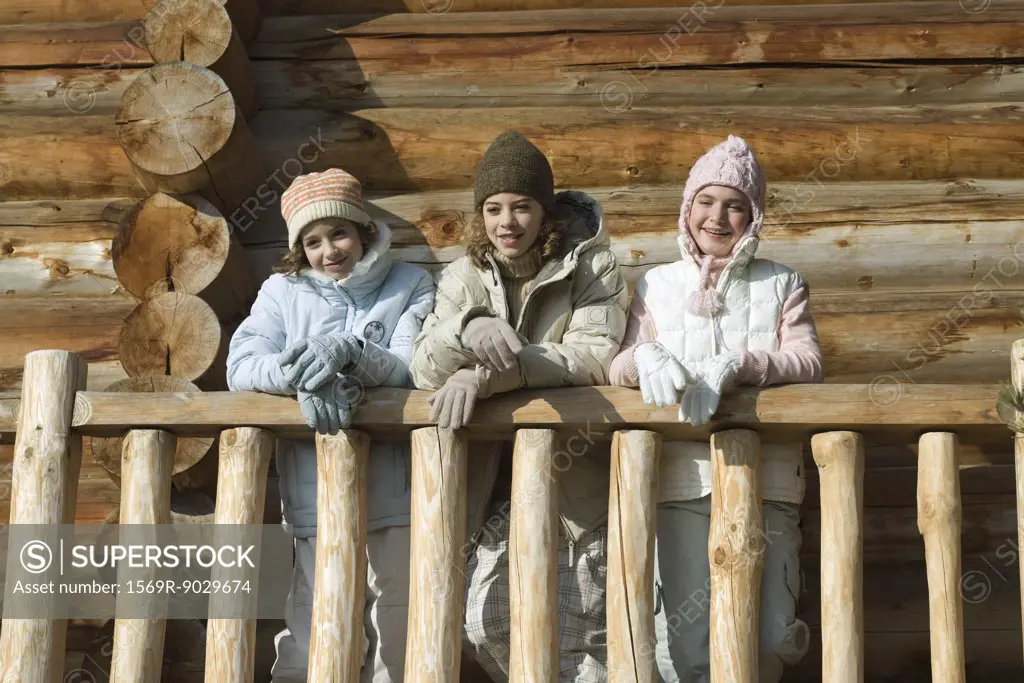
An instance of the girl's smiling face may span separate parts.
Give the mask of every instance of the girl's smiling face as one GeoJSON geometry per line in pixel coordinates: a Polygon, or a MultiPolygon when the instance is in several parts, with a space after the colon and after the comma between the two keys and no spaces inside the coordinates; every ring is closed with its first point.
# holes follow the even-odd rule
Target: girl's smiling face
{"type": "Polygon", "coordinates": [[[726,257],[730,255],[733,248],[745,232],[751,221],[752,215],[749,201],[744,193],[734,188],[721,185],[710,185],[700,190],[695,196],[691,205],[688,226],[692,238],[702,252],[715,257],[726,257]]]}
{"type": "Polygon", "coordinates": [[[338,280],[348,277],[355,265],[363,256],[364,250],[356,223],[344,219],[331,217],[312,221],[302,232],[301,243],[306,257],[313,270],[338,280]]]}
{"type": "Polygon", "coordinates": [[[514,193],[501,193],[487,198],[482,207],[483,219],[487,236],[491,243],[500,253],[509,258],[521,256],[533,246],[540,232],[544,216],[544,211],[540,203],[529,197],[514,193]]]}

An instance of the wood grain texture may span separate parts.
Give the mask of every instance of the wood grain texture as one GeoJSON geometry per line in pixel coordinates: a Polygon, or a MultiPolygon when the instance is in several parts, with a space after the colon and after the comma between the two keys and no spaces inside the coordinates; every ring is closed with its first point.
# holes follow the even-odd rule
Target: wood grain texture
{"type": "Polygon", "coordinates": [[[0,64],[10,68],[32,67],[93,66],[105,69],[124,67],[144,67],[153,64],[149,54],[142,46],[144,33],[140,23],[135,21],[115,21],[102,23],[13,25],[0,25],[0,64]]]}
{"type": "MultiPolygon", "coordinates": [[[[151,10],[160,5],[171,4],[154,0],[98,0],[91,2],[69,2],[65,0],[11,0],[0,7],[0,24],[66,24],[104,22],[126,22],[143,18],[151,10]]],[[[258,32],[260,15],[259,8],[255,0],[226,0],[233,20],[239,27],[240,32],[247,41],[258,32]]]]}
{"type": "Polygon", "coordinates": [[[0,69],[0,114],[25,116],[113,115],[118,109],[121,96],[128,85],[142,70],[134,67],[118,68],[112,65],[108,67],[86,67],[15,69],[0,69]]]}
{"type": "Polygon", "coordinates": [[[822,683],[864,683],[863,512],[865,454],[863,438],[855,432],[832,432],[814,435],[811,444],[820,479],[821,525],[821,613],[823,661],[822,683]]]}
{"type": "Polygon", "coordinates": [[[654,626],[655,603],[654,582],[656,515],[661,438],[657,433],[639,430],[623,430],[613,434],[608,529],[607,609],[608,675],[609,683],[652,683],[658,679],[654,645],[656,641],[654,626]]]}
{"type": "Polygon", "coordinates": [[[407,13],[272,18],[265,21],[258,41],[249,48],[254,57],[318,59],[339,58],[420,60],[424,70],[442,70],[471,57],[477,68],[498,71],[567,63],[655,68],[712,64],[807,63],[904,59],[1005,58],[1024,55],[1017,30],[1024,11],[1018,2],[996,4],[979,13],[968,12],[957,2],[939,2],[763,7],[710,2],[698,7],[528,10],[508,14],[452,12],[442,17],[407,13]]]}
{"type": "Polygon", "coordinates": [[[509,683],[538,683],[557,680],[559,675],[559,631],[558,558],[560,540],[557,478],[559,471],[553,466],[558,440],[556,431],[544,429],[519,429],[516,433],[513,452],[509,547],[510,652],[509,683]]]}
{"type": "MultiPolygon", "coordinates": [[[[893,436],[941,427],[963,431],[967,444],[985,436],[1006,445],[1006,428],[995,411],[996,385],[902,385],[896,401],[886,402],[872,385],[808,384],[755,389],[743,388],[724,396],[712,424],[699,428],[679,423],[676,409],[645,406],[638,390],[616,387],[591,387],[517,391],[480,401],[467,428],[477,438],[507,439],[515,428],[556,426],[566,432],[589,426],[594,435],[641,423],[669,438],[687,440],[705,439],[711,430],[740,426],[760,429],[766,437],[774,434],[793,439],[794,434],[843,429],[893,436]]],[[[196,394],[105,394],[98,392],[78,392],[73,426],[88,436],[107,436],[132,425],[136,428],[163,427],[181,436],[214,433],[236,424],[261,425],[278,433],[310,434],[294,398],[247,392],[207,392],[196,394]]],[[[432,392],[400,389],[370,389],[353,416],[353,424],[362,429],[394,433],[398,424],[407,429],[431,426],[429,398],[432,392]]]]}
{"type": "MultiPolygon", "coordinates": [[[[87,366],[82,358],[69,352],[56,350],[38,350],[25,357],[26,380],[18,418],[12,481],[10,520],[12,524],[61,524],[73,521],[82,453],[82,436],[72,430],[72,416],[76,393],[86,384],[87,366]]],[[[0,680],[30,683],[50,683],[63,669],[66,622],[61,620],[5,618],[0,637],[0,680]]],[[[30,604],[42,614],[49,613],[56,595],[34,596],[30,604]]],[[[8,557],[7,576],[13,576],[17,555],[12,553],[8,557]]],[[[14,600],[7,600],[5,610],[9,615],[14,600]]]]}
{"type": "Polygon", "coordinates": [[[466,440],[461,433],[429,427],[412,430],[411,524],[412,528],[410,578],[409,629],[406,645],[405,674],[407,679],[427,683],[455,683],[459,681],[465,606],[467,511],[467,479],[468,453],[466,440]]]}
{"type": "Polygon", "coordinates": [[[197,296],[170,291],[141,302],[125,320],[118,343],[118,358],[129,376],[140,377],[170,375],[194,382],[202,390],[226,389],[226,351],[229,338],[211,307],[197,296]]]}
{"type": "Polygon", "coordinates": [[[961,550],[962,510],[959,489],[956,434],[946,432],[929,432],[921,436],[920,449],[918,491],[918,526],[924,541],[928,577],[931,644],[932,679],[937,683],[962,683],[966,682],[961,585],[961,550]]]}
{"type": "Polygon", "coordinates": [[[115,122],[117,140],[131,164],[140,183],[149,193],[157,191],[173,193],[200,192],[229,218],[266,178],[258,158],[255,140],[225,81],[211,70],[185,62],[172,62],[154,66],[134,81],[125,91],[115,122]]]}
{"type": "MultiPolygon", "coordinates": [[[[145,43],[155,63],[186,61],[211,70],[223,79],[239,108],[247,118],[255,113],[257,106],[251,68],[242,39],[234,29],[226,7],[218,0],[177,0],[168,7],[160,4],[144,17],[145,43]]],[[[243,1],[255,6],[255,0],[243,1]]],[[[241,5],[243,0],[231,0],[241,5]]]]}
{"type": "MultiPolygon", "coordinates": [[[[195,384],[178,377],[164,375],[149,377],[131,377],[115,383],[104,389],[105,392],[156,393],[190,393],[199,391],[195,384]]],[[[123,485],[121,464],[125,438],[96,438],[91,440],[92,460],[123,485]]],[[[175,450],[172,462],[171,475],[178,474],[194,466],[207,455],[213,444],[214,439],[209,437],[197,439],[184,438],[176,440],[175,450]]]]}
{"type": "Polygon", "coordinates": [[[336,436],[317,434],[316,441],[318,470],[316,560],[309,666],[309,679],[326,683],[346,683],[357,680],[363,660],[363,622],[367,564],[365,547],[366,525],[366,477],[370,440],[367,434],[353,430],[343,430],[336,436]]]}
{"type": "Polygon", "coordinates": [[[248,313],[258,287],[254,280],[242,246],[233,236],[231,227],[214,205],[198,194],[171,196],[158,192],[142,201],[123,219],[109,251],[118,282],[135,297],[145,300],[169,291],[198,295],[207,303],[222,322],[228,322],[248,313]]]}
{"type": "MultiPolygon", "coordinates": [[[[224,431],[220,437],[220,460],[216,502],[215,523],[229,525],[257,525],[263,523],[269,465],[274,451],[274,436],[267,431],[250,427],[241,427],[224,431]]],[[[249,683],[253,681],[256,653],[256,620],[211,618],[207,623],[206,658],[205,670],[207,679],[229,683],[249,683]]],[[[253,573],[242,572],[244,578],[216,566],[211,576],[211,580],[258,580],[258,567],[253,573]]],[[[219,594],[211,598],[211,614],[226,613],[232,596],[219,594]]]]}
{"type": "MultiPolygon", "coordinates": [[[[1021,100],[1024,70],[1012,64],[974,64],[950,66],[880,64],[823,68],[805,65],[720,68],[639,69],[629,63],[615,67],[574,62],[569,51],[563,63],[527,69],[484,70],[477,67],[473,53],[467,53],[456,69],[427,69],[418,61],[394,59],[257,60],[252,67],[263,109],[311,109],[343,111],[388,107],[459,108],[482,107],[596,107],[619,113],[635,106],[682,107],[773,107],[840,106],[865,107],[964,104],[974,102],[1012,102],[1021,100]]],[[[665,52],[656,39],[652,45],[665,52]]]]}
{"type": "MultiPolygon", "coordinates": [[[[131,430],[125,439],[123,448],[120,523],[132,525],[157,525],[171,523],[170,501],[172,468],[177,438],[169,432],[157,430],[131,430]]],[[[144,609],[150,618],[118,618],[115,623],[114,644],[110,679],[112,683],[147,683],[161,677],[166,620],[159,616],[165,613],[168,594],[138,595],[119,593],[117,599],[119,611],[144,609]]],[[[117,569],[119,583],[125,584],[134,579],[145,581],[157,579],[160,573],[158,568],[147,569],[140,573],[122,566],[117,569]]],[[[145,533],[156,543],[156,530],[151,526],[145,533]]]]}
{"type": "Polygon", "coordinates": [[[111,297],[124,296],[112,266],[110,248],[115,229],[106,223],[86,224],[71,223],[57,228],[0,226],[0,290],[8,297],[48,297],[52,296],[111,297]]]}
{"type": "Polygon", "coordinates": [[[764,559],[764,543],[761,483],[762,460],[760,440],[756,433],[745,430],[729,430],[713,434],[711,438],[712,469],[711,517],[708,543],[711,589],[710,612],[710,670],[712,683],[756,683],[758,671],[759,630],[761,582],[764,559]]]}
{"type": "Polygon", "coordinates": [[[21,389],[24,359],[25,355],[33,350],[52,346],[81,354],[90,364],[89,389],[100,390],[127,376],[117,359],[118,336],[123,322],[136,306],[136,301],[124,295],[107,298],[75,298],[55,297],[43,299],[28,297],[23,298],[9,297],[0,298],[0,317],[5,323],[0,350],[0,388],[8,391],[21,389]]]}
{"type": "Polygon", "coordinates": [[[627,184],[683,185],[692,162],[709,147],[732,134],[743,136],[759,154],[766,176],[779,181],[822,180],[934,180],[962,176],[1013,178],[1024,156],[1024,143],[1013,136],[1024,116],[1017,105],[968,104],[964,105],[898,107],[728,108],[636,107],[620,113],[592,107],[563,107],[555,120],[546,109],[524,107],[457,109],[368,109],[342,113],[301,110],[261,112],[251,123],[266,168],[280,168],[306,140],[317,140],[324,146],[311,171],[338,164],[362,179],[367,190],[439,190],[471,187],[474,169],[490,142],[506,128],[517,128],[546,154],[561,187],[580,187],[627,184]]]}
{"type": "Polygon", "coordinates": [[[110,126],[109,117],[86,114],[81,116],[50,116],[46,117],[6,116],[0,123],[0,200],[37,200],[142,195],[143,191],[133,176],[130,165],[117,144],[115,132],[110,126]]]}
{"type": "MultiPolygon", "coordinates": [[[[460,0],[456,2],[449,0],[354,0],[345,3],[343,9],[350,13],[367,14],[398,13],[427,13],[435,15],[443,15],[453,12],[498,12],[573,9],[608,9],[666,7],[679,7],[678,0],[460,0]]],[[[264,13],[268,15],[293,16],[311,14],[334,14],[340,9],[337,3],[330,0],[262,0],[260,4],[264,13]]],[[[746,5],[796,5],[833,4],[836,0],[747,0],[746,5]]],[[[878,2],[883,0],[866,0],[870,2],[878,2]]]]}
{"type": "Polygon", "coordinates": [[[77,223],[94,224],[109,224],[116,227],[121,218],[134,204],[136,200],[130,197],[111,196],[110,197],[74,200],[51,199],[31,201],[13,201],[0,204],[0,226],[25,226],[54,227],[77,223]]]}

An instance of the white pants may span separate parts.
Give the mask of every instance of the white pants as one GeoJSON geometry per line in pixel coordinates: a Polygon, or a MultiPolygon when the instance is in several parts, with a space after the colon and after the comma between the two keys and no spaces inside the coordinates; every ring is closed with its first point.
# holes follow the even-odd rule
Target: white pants
{"type": "MultiPolygon", "coordinates": [[[[660,504],[657,510],[656,584],[656,658],[661,680],[667,683],[708,683],[710,679],[710,566],[708,558],[708,539],[710,528],[710,495],[697,500],[660,504]]],[[[795,504],[765,501],[763,505],[765,528],[765,552],[762,577],[760,611],[759,683],[780,683],[784,666],[797,664],[808,651],[810,635],[807,625],[795,616],[800,587],[799,558],[801,535],[799,526],[800,508],[795,504]]]]}
{"type": "MultiPolygon", "coordinates": [[[[404,673],[409,594],[410,526],[385,527],[367,534],[367,580],[363,640],[365,657],[361,673],[361,683],[389,683],[402,681],[404,673]]],[[[272,669],[273,683],[303,683],[307,681],[314,588],[316,537],[296,539],[296,554],[291,589],[286,604],[286,629],[275,637],[277,657],[272,669]]]]}

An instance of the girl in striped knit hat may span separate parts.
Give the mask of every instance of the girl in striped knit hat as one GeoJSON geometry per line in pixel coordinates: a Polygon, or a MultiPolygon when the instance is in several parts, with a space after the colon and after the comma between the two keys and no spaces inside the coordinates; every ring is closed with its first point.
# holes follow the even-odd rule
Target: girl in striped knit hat
{"type": "MultiPolygon", "coordinates": [[[[365,388],[384,386],[412,388],[409,371],[414,341],[434,303],[434,283],[428,273],[413,265],[392,262],[389,253],[391,234],[387,224],[372,221],[364,209],[359,181],[340,169],[298,176],[281,198],[282,213],[287,225],[290,250],[276,273],[265,281],[249,315],[231,339],[228,362],[229,389],[295,395],[307,424],[318,432],[334,434],[350,425],[351,415],[365,388]]],[[[407,628],[410,538],[410,443],[407,437],[397,441],[372,441],[367,482],[367,574],[363,682],[379,683],[403,680],[407,628]]],[[[316,538],[317,458],[313,439],[277,441],[277,461],[285,523],[293,527],[296,548],[292,584],[286,607],[286,629],[275,638],[277,657],[271,674],[276,683],[307,681],[313,597],[316,538]]]]}
{"type": "MultiPolygon", "coordinates": [[[[762,169],[749,145],[739,137],[731,136],[696,161],[684,189],[679,219],[680,260],[648,271],[637,284],[623,345],[610,368],[611,384],[640,387],[644,401],[662,407],[679,405],[679,421],[699,425],[708,423],[716,412],[721,394],[738,385],[762,386],[823,381],[823,358],[809,306],[809,288],[803,277],[785,265],[755,257],[763,221],[766,187],[762,169]]],[[[657,523],[656,587],[660,609],[656,616],[657,647],[643,654],[656,658],[663,681],[705,683],[710,680],[709,626],[710,569],[708,555],[712,463],[708,441],[663,443],[657,523]]],[[[779,683],[784,664],[795,664],[806,652],[809,642],[808,626],[794,616],[799,589],[800,507],[804,493],[802,444],[767,444],[763,444],[764,558],[760,611],[759,683],[779,683]]]]}

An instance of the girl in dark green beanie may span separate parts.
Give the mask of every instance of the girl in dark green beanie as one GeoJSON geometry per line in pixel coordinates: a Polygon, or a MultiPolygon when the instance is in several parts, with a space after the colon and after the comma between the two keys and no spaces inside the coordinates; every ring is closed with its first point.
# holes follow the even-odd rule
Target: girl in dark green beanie
{"type": "MultiPolygon", "coordinates": [[[[555,192],[551,167],[543,153],[519,133],[508,130],[491,143],[477,168],[474,186],[475,214],[464,238],[466,255],[449,265],[441,275],[433,313],[423,322],[410,370],[418,388],[434,390],[432,419],[442,428],[458,429],[471,419],[475,400],[518,389],[608,384],[608,369],[625,333],[627,290],[612,252],[599,204],[583,192],[555,192]]],[[[560,681],[605,681],[605,549],[610,456],[608,445],[588,441],[586,448],[560,446],[551,468],[558,472],[561,526],[559,564],[560,681]]],[[[511,503],[507,477],[497,486],[500,462],[511,460],[512,443],[472,444],[487,451],[470,457],[468,488],[470,529],[474,539],[467,550],[466,644],[468,652],[497,681],[508,680],[510,623],[508,574],[511,503]]]]}

